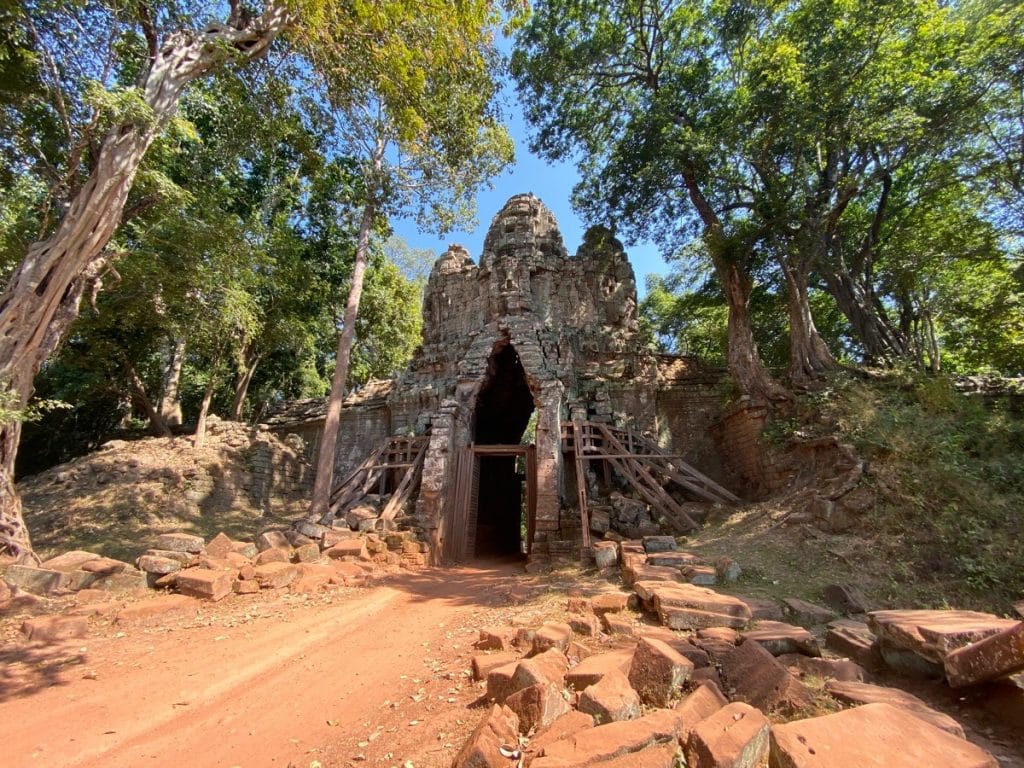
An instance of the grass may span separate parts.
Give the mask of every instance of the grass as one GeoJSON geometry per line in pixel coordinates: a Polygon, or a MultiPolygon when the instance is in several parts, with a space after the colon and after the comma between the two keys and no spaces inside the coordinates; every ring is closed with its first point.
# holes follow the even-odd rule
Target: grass
{"type": "Polygon", "coordinates": [[[864,482],[877,499],[852,531],[839,535],[822,534],[808,525],[772,527],[780,512],[768,504],[756,505],[708,526],[692,542],[704,554],[729,554],[747,570],[737,590],[771,597],[792,596],[814,599],[828,582],[847,581],[858,585],[878,606],[961,607],[1005,613],[1024,595],[1024,416],[1012,413],[1005,402],[987,406],[976,397],[958,394],[947,379],[894,374],[880,380],[866,381],[844,376],[833,379],[826,388],[801,398],[793,410],[766,430],[767,439],[784,437],[798,428],[803,435],[836,434],[869,463],[864,482]]]}

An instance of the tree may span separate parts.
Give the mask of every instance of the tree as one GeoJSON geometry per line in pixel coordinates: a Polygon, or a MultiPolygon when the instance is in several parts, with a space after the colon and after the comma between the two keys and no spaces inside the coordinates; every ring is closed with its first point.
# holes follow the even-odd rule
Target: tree
{"type": "MultiPolygon", "coordinates": [[[[363,189],[363,209],[359,226],[351,285],[338,339],[338,347],[308,516],[322,519],[328,512],[341,410],[348,375],[373,227],[378,215],[386,219],[401,211],[414,213],[421,224],[442,234],[473,215],[474,192],[493,177],[511,160],[512,144],[494,109],[495,84],[493,77],[498,61],[488,26],[498,21],[487,3],[472,1],[445,15],[444,20],[425,17],[406,23],[402,33],[408,35],[409,64],[416,75],[418,89],[397,111],[378,88],[354,88],[332,93],[332,104],[344,141],[344,153],[358,160],[363,189]],[[438,35],[436,25],[441,24],[446,33],[438,35]]],[[[320,62],[330,71],[333,61],[320,62]]]]}

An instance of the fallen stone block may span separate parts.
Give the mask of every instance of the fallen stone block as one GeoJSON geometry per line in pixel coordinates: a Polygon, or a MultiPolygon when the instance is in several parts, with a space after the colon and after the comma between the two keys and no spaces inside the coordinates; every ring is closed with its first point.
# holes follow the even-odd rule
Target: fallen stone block
{"type": "Polygon", "coordinates": [[[1024,670],[1024,622],[1018,622],[1016,625],[974,643],[951,652],[945,657],[944,666],[948,683],[952,687],[957,688],[998,679],[1024,670]]]}
{"type": "Polygon", "coordinates": [[[200,555],[190,553],[182,551],[158,549],[147,549],[143,555],[173,560],[179,563],[184,567],[190,567],[194,565],[198,562],[200,555]]]}
{"type": "Polygon", "coordinates": [[[874,703],[885,703],[908,711],[938,728],[961,738],[965,738],[965,733],[961,725],[953,718],[928,706],[925,702],[909,693],[899,689],[860,682],[831,681],[826,683],[825,690],[836,699],[844,703],[857,706],[874,703]]]}
{"type": "Polygon", "coordinates": [[[572,629],[569,624],[558,622],[546,622],[535,633],[532,644],[532,653],[536,655],[553,648],[564,653],[572,637],[572,629]]]}
{"type": "Polygon", "coordinates": [[[598,682],[583,690],[579,697],[578,710],[592,715],[598,724],[634,719],[640,716],[640,701],[638,695],[632,688],[627,677],[624,673],[612,670],[598,682]]]}
{"type": "Polygon", "coordinates": [[[692,729],[729,703],[717,684],[710,682],[703,682],[687,696],[676,704],[674,708],[680,727],[679,738],[681,743],[685,744],[692,729]]]}
{"type": "Polygon", "coordinates": [[[613,542],[607,541],[594,543],[593,550],[596,567],[600,570],[611,568],[617,564],[619,558],[617,545],[613,542]]]}
{"type": "Polygon", "coordinates": [[[771,765],[775,768],[920,768],[925,765],[934,768],[997,768],[998,763],[991,755],[973,744],[939,729],[906,710],[883,703],[873,703],[825,716],[774,725],[771,729],[771,765]]]}
{"type": "Polygon", "coordinates": [[[505,651],[509,650],[512,646],[515,633],[515,629],[511,627],[492,627],[479,630],[479,638],[473,645],[480,650],[496,650],[505,651]]]}
{"type": "Polygon", "coordinates": [[[623,581],[628,585],[633,586],[640,581],[675,582],[684,582],[685,580],[679,568],[653,566],[646,563],[631,563],[626,565],[624,561],[623,574],[623,581]]]}
{"type": "Polygon", "coordinates": [[[747,622],[751,617],[751,612],[746,603],[741,599],[719,593],[707,588],[689,584],[663,584],[644,585],[645,592],[650,594],[655,610],[660,614],[671,609],[682,609],[729,616],[747,622]]]}
{"type": "Polygon", "coordinates": [[[784,611],[788,620],[804,627],[813,627],[826,624],[836,618],[834,612],[828,608],[796,598],[785,598],[783,601],[784,611]]]}
{"type": "Polygon", "coordinates": [[[93,560],[100,559],[101,555],[85,551],[73,550],[51,558],[41,563],[39,567],[42,569],[62,572],[67,573],[76,570],[80,570],[85,563],[93,560]]]}
{"type": "Polygon", "coordinates": [[[65,589],[76,592],[90,587],[103,579],[101,574],[80,570],[73,570],[67,572],[68,579],[65,586],[65,589]]]}
{"type": "Polygon", "coordinates": [[[677,550],[677,543],[674,537],[670,536],[659,535],[657,536],[645,536],[642,540],[643,549],[648,554],[652,553],[667,552],[677,550]]]}
{"type": "Polygon", "coordinates": [[[133,570],[132,564],[111,558],[103,557],[99,557],[82,563],[81,570],[88,572],[95,573],[101,576],[107,576],[133,570]]]}
{"type": "Polygon", "coordinates": [[[684,684],[694,667],[690,661],[663,641],[648,637],[641,637],[634,652],[628,675],[629,683],[639,696],[642,703],[657,707],[667,707],[673,699],[678,698],[684,684]]]}
{"type": "Polygon", "coordinates": [[[792,674],[801,678],[808,676],[829,680],[837,680],[847,682],[863,682],[868,677],[865,669],[858,664],[848,659],[837,659],[813,657],[795,653],[776,656],[777,660],[792,674]]]}
{"type": "Polygon", "coordinates": [[[736,582],[742,574],[742,567],[728,556],[721,556],[716,560],[715,565],[716,574],[719,580],[724,582],[731,583],[736,582]]]}
{"type": "Polygon", "coordinates": [[[549,683],[561,686],[565,675],[568,669],[568,660],[564,654],[556,648],[552,648],[540,654],[520,661],[513,676],[513,686],[518,690],[540,683],[549,683]]]}
{"type": "Polygon", "coordinates": [[[652,566],[682,569],[689,566],[702,564],[699,556],[690,553],[674,551],[651,554],[647,556],[646,563],[652,566]]]}
{"type": "Polygon", "coordinates": [[[304,563],[313,563],[321,559],[321,551],[318,545],[314,543],[310,543],[295,548],[293,551],[293,558],[295,562],[304,563]]]}
{"type": "Polygon", "coordinates": [[[598,617],[592,613],[584,614],[570,615],[568,618],[568,623],[573,634],[582,637],[598,637],[601,632],[601,623],[598,617]]]}
{"type": "Polygon", "coordinates": [[[518,655],[514,652],[504,652],[477,654],[472,657],[471,664],[473,679],[477,681],[485,680],[491,671],[505,665],[518,663],[519,659],[518,655]]]}
{"type": "Polygon", "coordinates": [[[256,557],[259,551],[255,544],[251,542],[234,542],[232,546],[235,552],[247,558],[252,558],[256,557]]]}
{"type": "Polygon", "coordinates": [[[288,586],[297,576],[297,569],[291,563],[271,562],[254,567],[254,579],[260,584],[261,588],[276,589],[288,586]]]}
{"type": "Polygon", "coordinates": [[[56,642],[69,639],[84,637],[88,631],[87,619],[83,616],[58,616],[45,616],[27,619],[22,624],[20,629],[22,633],[28,640],[36,642],[56,642]]]}
{"type": "Polygon", "coordinates": [[[559,741],[547,743],[544,748],[544,757],[531,764],[540,768],[560,766],[589,766],[599,762],[604,767],[610,759],[639,752],[655,744],[669,742],[674,745],[679,735],[679,716],[672,710],[658,710],[642,717],[626,721],[608,723],[577,732],[559,741]]]}
{"type": "Polygon", "coordinates": [[[756,598],[744,597],[743,600],[748,606],[751,612],[751,619],[758,620],[783,621],[785,618],[785,614],[781,605],[776,600],[756,598]]]}
{"type": "Polygon", "coordinates": [[[238,579],[232,582],[232,589],[235,594],[254,594],[260,592],[260,587],[259,582],[252,580],[244,580],[238,579]]]}
{"type": "Polygon", "coordinates": [[[70,578],[64,572],[16,564],[8,565],[4,577],[8,584],[19,588],[27,592],[38,595],[45,595],[64,590],[70,578]]]}
{"type": "Polygon", "coordinates": [[[876,638],[866,623],[852,620],[838,620],[829,623],[825,638],[826,647],[840,654],[847,656],[859,664],[868,668],[875,668],[881,665],[883,660],[876,638]]]}
{"type": "Polygon", "coordinates": [[[506,706],[518,715],[520,731],[525,735],[533,729],[546,727],[554,722],[557,718],[571,710],[571,706],[564,696],[561,686],[550,683],[539,683],[517,691],[506,698],[506,706]]]}
{"type": "Polygon", "coordinates": [[[592,655],[584,659],[577,665],[565,673],[564,680],[566,685],[580,691],[598,682],[611,671],[616,671],[627,674],[632,661],[633,652],[631,648],[592,655]]]}
{"type": "Polygon", "coordinates": [[[333,559],[339,559],[345,557],[364,558],[368,556],[363,539],[346,539],[338,542],[326,550],[326,554],[333,559]]]}
{"type": "Polygon", "coordinates": [[[239,569],[226,560],[212,557],[205,555],[199,555],[195,565],[201,568],[211,570],[221,570],[219,571],[230,570],[236,571],[239,569]]]}
{"type": "Polygon", "coordinates": [[[261,552],[271,549],[282,549],[286,551],[290,551],[291,545],[284,533],[279,530],[269,530],[260,533],[256,538],[255,543],[257,550],[261,552]]]}
{"type": "Polygon", "coordinates": [[[152,555],[144,555],[139,557],[137,564],[139,569],[144,572],[149,574],[164,575],[176,572],[182,569],[183,565],[180,561],[165,557],[152,555]]]}
{"type": "Polygon", "coordinates": [[[596,595],[591,598],[591,610],[598,616],[608,613],[618,613],[628,610],[631,596],[631,593],[618,592],[609,592],[596,595]]]}
{"type": "Polygon", "coordinates": [[[829,606],[841,614],[847,615],[868,613],[869,607],[867,599],[859,589],[849,584],[830,584],[823,590],[823,598],[829,606]]]}
{"type": "Polygon", "coordinates": [[[225,559],[228,554],[235,554],[234,546],[235,542],[223,532],[221,532],[214,536],[206,546],[206,554],[213,558],[225,559]]]}
{"type": "Polygon", "coordinates": [[[990,614],[971,611],[937,610],[891,610],[887,611],[874,611],[868,614],[868,623],[875,635],[892,647],[910,650],[928,660],[941,665],[946,655],[956,649],[1011,628],[1017,624],[1016,620],[1002,619],[990,614]]]}
{"type": "Polygon", "coordinates": [[[589,599],[582,596],[572,595],[568,597],[566,605],[566,611],[570,614],[578,614],[591,612],[591,603],[589,599]]]}
{"type": "Polygon", "coordinates": [[[600,616],[600,620],[604,631],[611,635],[630,636],[634,634],[634,628],[632,620],[621,614],[609,613],[605,613],[600,616]]]}
{"type": "Polygon", "coordinates": [[[487,699],[502,704],[511,695],[518,690],[514,680],[519,664],[517,660],[491,669],[487,674],[486,695],[487,699]]]}
{"type": "Polygon", "coordinates": [[[527,758],[529,764],[533,759],[544,755],[547,746],[587,730],[592,729],[594,725],[592,716],[577,710],[572,710],[556,718],[549,727],[539,730],[530,740],[526,748],[527,758]]]}
{"type": "Polygon", "coordinates": [[[262,550],[253,560],[253,564],[257,566],[275,562],[280,563],[287,563],[291,562],[291,549],[274,547],[262,550]]]}
{"type": "Polygon", "coordinates": [[[332,530],[324,525],[307,520],[297,520],[293,525],[293,529],[298,533],[312,540],[321,540],[325,532],[332,530]]]}
{"type": "Polygon", "coordinates": [[[770,725],[766,717],[758,710],[742,702],[734,702],[723,707],[695,726],[689,733],[685,748],[688,768],[761,768],[767,764],[770,725]]]}
{"type": "Polygon", "coordinates": [[[708,654],[691,642],[691,635],[681,633],[666,627],[656,626],[639,626],[637,632],[638,636],[660,640],[689,660],[694,667],[706,666],[709,662],[708,654]]]}
{"type": "Polygon", "coordinates": [[[694,630],[703,628],[724,626],[728,627],[741,628],[746,625],[747,620],[741,617],[702,610],[670,606],[658,609],[659,620],[667,627],[677,630],[694,630]]]}
{"type": "Polygon", "coordinates": [[[193,568],[179,572],[176,584],[178,591],[184,594],[217,602],[232,593],[232,587],[236,574],[232,571],[218,571],[200,568],[193,568]]]}
{"type": "Polygon", "coordinates": [[[691,565],[682,569],[681,572],[684,578],[688,583],[703,586],[714,586],[717,582],[717,573],[714,567],[699,565],[691,565]]]}
{"type": "Polygon", "coordinates": [[[480,722],[454,760],[453,768],[508,768],[510,761],[501,755],[500,749],[503,745],[518,745],[519,725],[517,715],[505,706],[494,705],[480,722]]]}
{"type": "Polygon", "coordinates": [[[779,622],[759,622],[754,629],[745,631],[742,635],[745,641],[755,641],[759,643],[775,657],[784,654],[797,653],[809,656],[821,656],[821,651],[816,637],[805,628],[779,622]]]}
{"type": "Polygon", "coordinates": [[[741,644],[721,660],[721,671],[727,686],[732,692],[731,699],[745,702],[767,713],[777,712],[786,716],[792,716],[810,708],[813,702],[812,692],[784,668],[772,655],[756,642],[749,641],[741,644]]]}
{"type": "Polygon", "coordinates": [[[165,550],[174,551],[192,554],[202,554],[205,550],[205,546],[204,539],[200,536],[179,532],[162,534],[156,538],[153,548],[159,550],[165,550]]]}

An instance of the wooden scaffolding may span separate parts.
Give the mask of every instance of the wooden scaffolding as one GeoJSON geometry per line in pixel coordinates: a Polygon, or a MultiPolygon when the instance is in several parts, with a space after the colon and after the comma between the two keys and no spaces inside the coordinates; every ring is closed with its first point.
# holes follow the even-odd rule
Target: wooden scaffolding
{"type": "Polygon", "coordinates": [[[626,480],[637,493],[661,516],[683,533],[699,527],[665,488],[673,483],[689,494],[701,500],[715,503],[738,504],[741,499],[682,460],[680,455],[664,453],[654,441],[630,429],[620,429],[607,424],[594,422],[570,422],[562,425],[562,453],[574,456],[584,549],[590,547],[590,525],[586,483],[587,462],[601,461],[607,481],[613,470],[626,480]]]}
{"type": "Polygon", "coordinates": [[[392,488],[390,497],[379,515],[379,520],[391,521],[414,494],[419,483],[429,438],[425,436],[415,437],[396,436],[387,438],[374,450],[362,464],[336,485],[331,494],[329,508],[321,522],[327,525],[354,504],[370,493],[386,494],[392,488]]]}

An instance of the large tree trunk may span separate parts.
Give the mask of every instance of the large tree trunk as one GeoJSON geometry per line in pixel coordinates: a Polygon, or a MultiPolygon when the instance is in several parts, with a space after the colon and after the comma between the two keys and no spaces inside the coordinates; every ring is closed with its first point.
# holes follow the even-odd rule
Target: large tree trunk
{"type": "Polygon", "coordinates": [[[807,272],[801,265],[790,260],[781,264],[786,282],[790,332],[790,379],[794,387],[802,387],[818,379],[824,374],[837,368],[836,361],[816,328],[809,303],[807,272]]]}
{"type": "Polygon", "coordinates": [[[741,393],[760,399],[775,400],[789,399],[790,395],[768,374],[760,359],[750,320],[749,303],[753,282],[749,274],[734,264],[717,262],[716,270],[722,283],[728,306],[728,364],[730,372],[741,393]]]}
{"type": "Polygon", "coordinates": [[[310,519],[320,520],[328,514],[341,412],[352,349],[355,341],[357,319],[367,261],[370,234],[375,213],[375,204],[369,200],[364,207],[358,235],[355,264],[344,316],[342,331],[339,337],[336,362],[324,425],[317,456],[315,480],[308,514],[310,519]]]}
{"type": "Polygon", "coordinates": [[[248,390],[262,356],[250,349],[245,356],[243,369],[238,373],[232,405],[230,418],[235,421],[241,421],[248,390]]]}
{"type": "Polygon", "coordinates": [[[150,424],[150,430],[156,437],[172,437],[171,432],[146,392],[144,384],[132,364],[125,359],[125,367],[134,400],[141,406],[150,424]]]}
{"type": "Polygon", "coordinates": [[[170,427],[180,427],[182,423],[182,412],[180,398],[180,382],[186,347],[186,338],[182,335],[175,338],[165,374],[158,408],[160,416],[166,425],[170,427]]]}
{"type": "Polygon", "coordinates": [[[826,288],[835,300],[839,309],[847,319],[853,333],[863,347],[867,363],[890,363],[907,357],[909,350],[905,336],[893,326],[879,310],[869,293],[848,273],[819,266],[819,271],[824,279],[826,288]]]}
{"type": "MultiPolygon", "coordinates": [[[[104,250],[119,223],[134,177],[149,146],[175,113],[184,86],[207,73],[231,56],[231,50],[249,59],[259,57],[291,21],[285,7],[272,3],[263,14],[236,28],[217,24],[201,32],[178,32],[171,35],[156,50],[141,90],[144,101],[152,111],[151,120],[117,124],[104,137],[88,180],[76,194],[52,236],[30,246],[27,256],[14,272],[0,300],[0,382],[12,393],[13,407],[23,410],[32,394],[34,376],[59,343],[76,314],[84,289],[100,275],[108,257],[104,250]]],[[[12,480],[21,427],[14,421],[0,426],[0,550],[20,560],[31,558],[31,545],[12,480]]]]}

